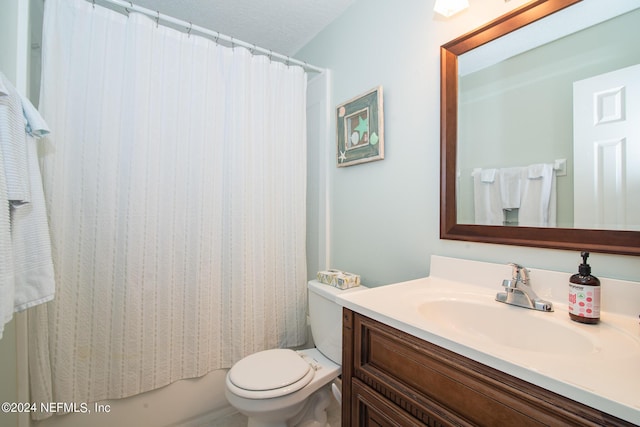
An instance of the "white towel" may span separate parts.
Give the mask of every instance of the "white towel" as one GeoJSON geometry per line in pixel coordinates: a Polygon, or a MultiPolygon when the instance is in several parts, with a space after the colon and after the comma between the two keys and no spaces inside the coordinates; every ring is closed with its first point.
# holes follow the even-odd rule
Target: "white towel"
{"type": "Polygon", "coordinates": [[[7,195],[10,202],[15,205],[29,202],[30,198],[26,139],[24,115],[19,94],[7,78],[0,71],[0,93],[4,96],[0,96],[0,149],[3,153],[4,172],[6,177],[7,195]]]}
{"type": "Polygon", "coordinates": [[[487,183],[493,183],[495,180],[495,178],[497,170],[492,168],[488,168],[490,169],[481,169],[480,172],[480,178],[482,182],[487,183]]]}
{"type": "Polygon", "coordinates": [[[529,166],[526,170],[526,179],[522,179],[522,199],[519,211],[519,225],[525,226],[542,227],[552,227],[556,225],[557,208],[556,185],[556,179],[553,164],[536,164],[529,166]]]}
{"type": "Polygon", "coordinates": [[[3,207],[0,220],[0,339],[5,324],[11,320],[13,313],[53,299],[55,288],[54,275],[50,239],[35,137],[49,133],[48,127],[33,105],[25,98],[19,95],[8,80],[0,73],[0,140],[2,161],[0,167],[0,201],[3,207]],[[7,152],[13,158],[9,163],[4,156],[7,152]],[[7,190],[8,181],[12,181],[13,189],[7,190]],[[7,231],[7,215],[9,227],[7,231]]]}
{"type": "Polygon", "coordinates": [[[16,312],[53,299],[55,290],[55,281],[51,250],[51,245],[41,177],[37,154],[37,140],[31,135],[27,136],[29,166],[32,202],[11,210],[12,233],[15,269],[15,287],[14,308],[16,312]]]}
{"type": "Polygon", "coordinates": [[[499,180],[499,174],[495,174],[495,169],[490,169],[486,170],[475,170],[473,174],[474,182],[474,205],[475,223],[485,225],[503,225],[504,221],[504,213],[502,209],[502,205],[499,180]]]}
{"type": "Polygon", "coordinates": [[[25,123],[26,133],[34,137],[39,138],[45,136],[50,133],[50,129],[38,111],[28,99],[21,94],[19,94],[22,106],[25,123]]]}
{"type": "MultiPolygon", "coordinates": [[[[0,72],[0,195],[0,338],[2,338],[4,325],[12,319],[13,313],[14,297],[15,289],[13,252],[11,234],[10,211],[10,206],[7,182],[7,175],[10,171],[7,170],[6,166],[8,162],[4,158],[5,145],[1,141],[8,141],[10,135],[15,133],[14,127],[14,121],[7,118],[10,92],[6,84],[4,75],[0,72]]],[[[7,145],[11,148],[11,143],[7,145]]]]}
{"type": "Polygon", "coordinates": [[[499,170],[500,180],[500,188],[501,192],[502,208],[507,210],[520,208],[521,199],[521,180],[523,168],[519,167],[513,167],[511,168],[502,168],[499,170]]]}
{"type": "MultiPolygon", "coordinates": [[[[1,207],[0,212],[0,339],[2,338],[4,325],[10,321],[13,315],[14,291],[15,290],[13,253],[11,236],[10,211],[4,167],[3,154],[0,149],[0,203],[1,207]]],[[[3,131],[2,126],[0,128],[0,135],[3,131]]],[[[0,94],[0,97],[4,96],[0,94]]]]}

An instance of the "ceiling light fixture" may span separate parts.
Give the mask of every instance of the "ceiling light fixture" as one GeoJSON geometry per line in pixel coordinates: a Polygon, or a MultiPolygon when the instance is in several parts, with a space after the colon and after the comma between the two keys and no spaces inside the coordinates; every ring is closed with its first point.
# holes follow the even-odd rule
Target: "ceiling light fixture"
{"type": "Polygon", "coordinates": [[[434,11],[446,17],[449,17],[469,7],[468,0],[436,0],[434,8],[434,11]]]}

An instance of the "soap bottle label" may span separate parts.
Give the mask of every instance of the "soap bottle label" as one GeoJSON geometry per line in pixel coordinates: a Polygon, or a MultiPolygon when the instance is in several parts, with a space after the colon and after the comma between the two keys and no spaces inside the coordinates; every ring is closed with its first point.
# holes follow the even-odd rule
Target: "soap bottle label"
{"type": "Polygon", "coordinates": [[[589,318],[600,318],[600,286],[584,286],[571,283],[569,286],[569,303],[568,307],[569,313],[578,316],[589,318]]]}

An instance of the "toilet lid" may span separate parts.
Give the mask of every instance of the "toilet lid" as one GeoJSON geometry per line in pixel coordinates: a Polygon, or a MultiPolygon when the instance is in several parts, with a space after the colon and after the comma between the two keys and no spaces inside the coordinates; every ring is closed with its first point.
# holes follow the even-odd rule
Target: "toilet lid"
{"type": "MultiPolygon", "coordinates": [[[[235,364],[228,373],[228,379],[236,386],[247,391],[262,391],[280,389],[291,385],[309,376],[309,372],[313,368],[298,353],[289,349],[273,349],[255,353],[244,358],[235,364]]],[[[303,388],[307,381],[298,388],[303,388]]]]}

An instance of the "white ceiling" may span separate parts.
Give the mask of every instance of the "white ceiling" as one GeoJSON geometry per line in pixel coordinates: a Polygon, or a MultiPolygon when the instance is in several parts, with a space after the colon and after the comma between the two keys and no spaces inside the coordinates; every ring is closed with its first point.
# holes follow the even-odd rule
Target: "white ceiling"
{"type": "Polygon", "coordinates": [[[345,10],[355,0],[132,0],[135,4],[194,24],[285,55],[293,55],[345,10]]]}

